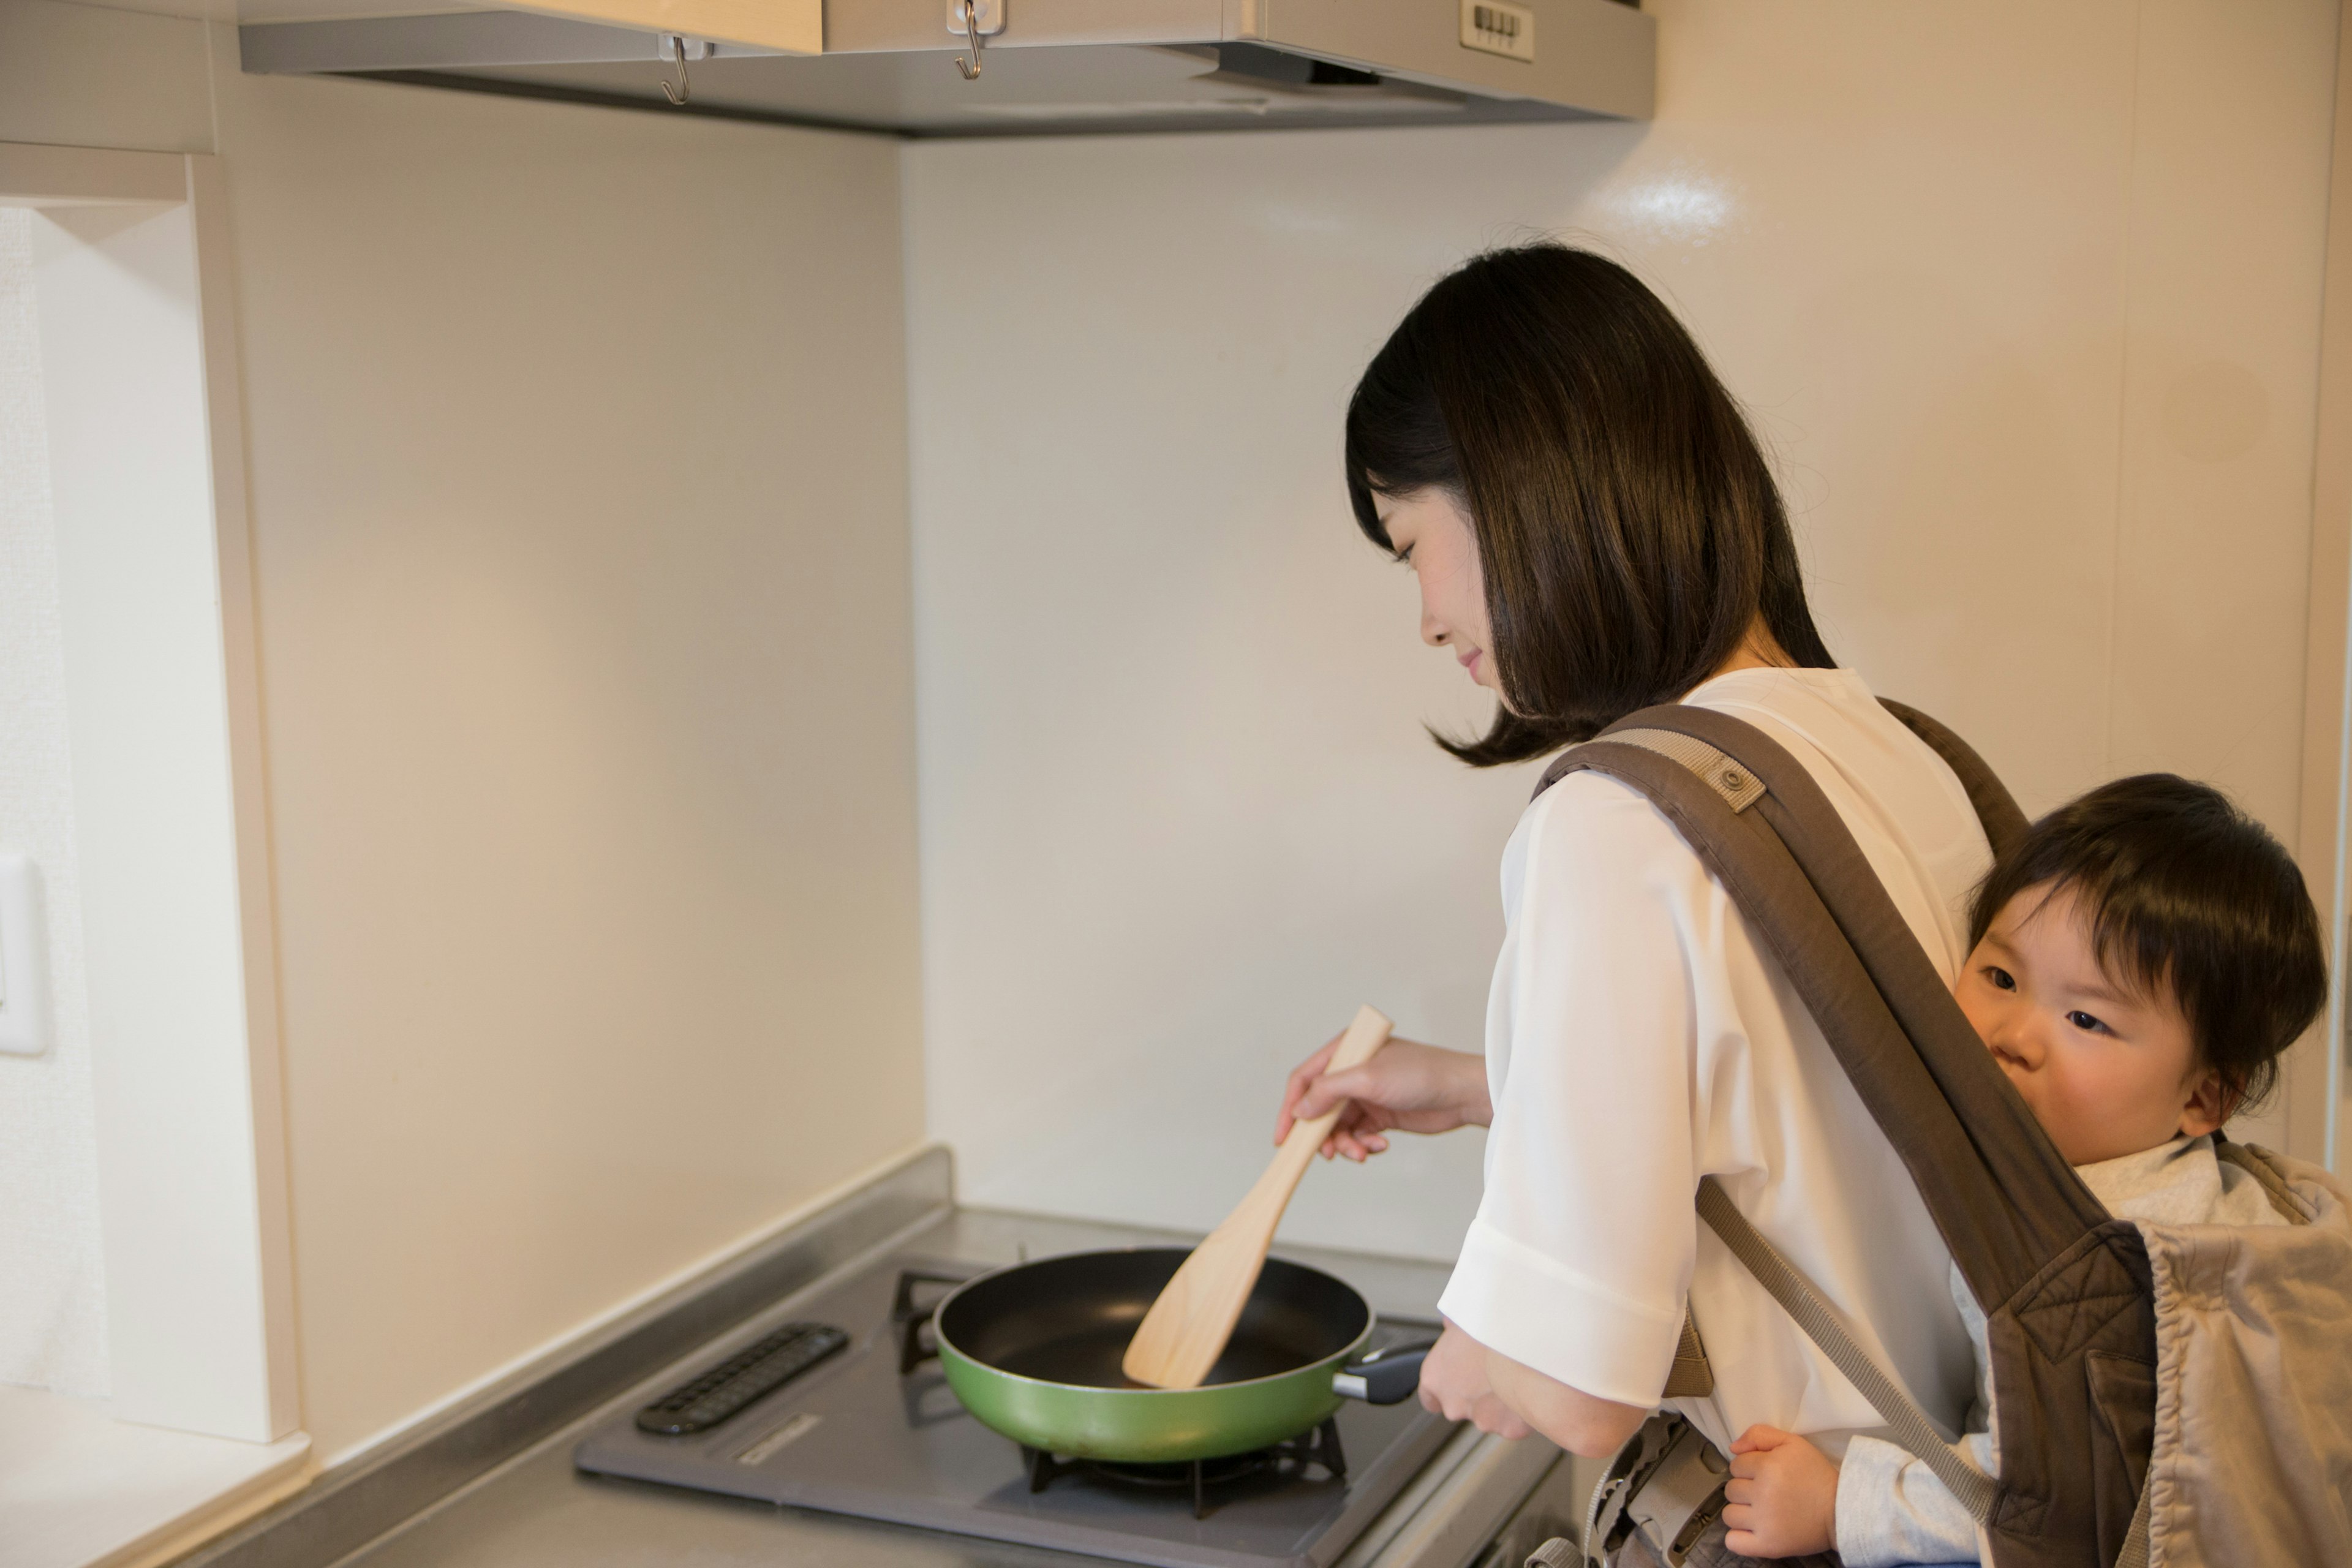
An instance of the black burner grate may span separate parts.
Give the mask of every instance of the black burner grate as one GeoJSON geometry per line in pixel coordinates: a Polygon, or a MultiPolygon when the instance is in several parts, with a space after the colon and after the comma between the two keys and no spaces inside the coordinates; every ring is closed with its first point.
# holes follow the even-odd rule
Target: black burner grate
{"type": "Polygon", "coordinates": [[[1327,1419],[1311,1436],[1301,1436],[1247,1453],[1178,1463],[1134,1464],[1083,1459],[1066,1460],[1023,1445],[1021,1449],[1033,1494],[1044,1491],[1056,1478],[1077,1475],[1127,1486],[1191,1490],[1194,1519],[1206,1520],[1212,1489],[1263,1474],[1303,1476],[1309,1466],[1320,1467],[1331,1481],[1345,1481],[1347,1466],[1336,1419],[1327,1419]]]}
{"type": "Polygon", "coordinates": [[[940,1353],[931,1332],[933,1314],[940,1301],[954,1289],[974,1276],[910,1267],[898,1272],[889,1316],[899,1343],[899,1374],[903,1377],[940,1353]]]}

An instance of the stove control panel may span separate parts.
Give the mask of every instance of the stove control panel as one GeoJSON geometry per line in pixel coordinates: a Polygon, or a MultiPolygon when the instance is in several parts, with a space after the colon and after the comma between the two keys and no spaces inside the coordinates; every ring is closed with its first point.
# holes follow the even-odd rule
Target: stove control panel
{"type": "Polygon", "coordinates": [[[850,1339],[841,1329],[820,1323],[791,1322],[637,1412],[635,1423],[640,1429],[658,1436],[681,1436],[709,1430],[845,1347],[850,1339]]]}

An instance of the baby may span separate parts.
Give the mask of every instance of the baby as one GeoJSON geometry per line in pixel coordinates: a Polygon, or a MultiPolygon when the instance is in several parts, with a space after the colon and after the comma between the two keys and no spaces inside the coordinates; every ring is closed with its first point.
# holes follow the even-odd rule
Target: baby
{"type": "MultiPolygon", "coordinates": [[[[2214,1155],[2214,1135],[2230,1115],[2259,1100],[2275,1082],[2278,1057],[2310,1025],[2326,996],[2320,923],[2296,866],[2274,838],[2211,789],[2171,775],[2149,774],[2106,784],[2042,818],[1987,878],[1972,907],[1972,950],[1954,988],[1961,1008],[2054,1144],[2114,1215],[2168,1223],[2279,1224],[2253,1178],[2214,1155]]],[[[1804,1438],[1759,1424],[1735,1443],[1724,1518],[1732,1551],[1764,1559],[1836,1550],[1848,1568],[1979,1562],[1978,1533],[1970,1515],[1916,1458],[1883,1440],[1856,1436],[1837,1463],[1804,1438]]],[[[1986,1367],[1985,1317],[1954,1270],[1950,1288],[1977,1348],[1979,1386],[1963,1450],[1987,1473],[1999,1473],[1986,1367]]]]}

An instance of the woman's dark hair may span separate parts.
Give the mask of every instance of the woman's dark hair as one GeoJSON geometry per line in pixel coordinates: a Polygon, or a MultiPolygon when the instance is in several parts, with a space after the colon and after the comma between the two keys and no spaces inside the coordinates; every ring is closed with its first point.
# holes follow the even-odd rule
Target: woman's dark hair
{"type": "Polygon", "coordinates": [[[2307,1028],[2326,1000],[2326,964],[2319,920],[2299,868],[2277,839],[2213,788],[2170,774],[2143,774],[2102,785],[2035,822],[2017,848],[1998,862],[1976,894],[1971,915],[1971,945],[1981,940],[2000,910],[2031,889],[2070,892],[2089,930],[2096,962],[2114,981],[2144,996],[2168,997],[2187,1019],[2201,1064],[2220,1073],[2235,1111],[2260,1102],[2276,1084],[2278,1057],[2307,1028]]]}
{"type": "Polygon", "coordinates": [[[1435,487],[1462,503],[1474,527],[1505,704],[1483,739],[1438,743],[1475,766],[1517,762],[1582,739],[1633,710],[1680,697],[1733,656],[1758,616],[1796,665],[1833,666],[1810,615],[1786,511],[1764,458],[1738,409],[1674,314],[1627,269],[1587,251],[1545,243],[1483,254],[1438,282],[1412,309],[1363,374],[1347,412],[1345,459],[1350,500],[1363,532],[1392,550],[1374,502],[1435,487]]]}

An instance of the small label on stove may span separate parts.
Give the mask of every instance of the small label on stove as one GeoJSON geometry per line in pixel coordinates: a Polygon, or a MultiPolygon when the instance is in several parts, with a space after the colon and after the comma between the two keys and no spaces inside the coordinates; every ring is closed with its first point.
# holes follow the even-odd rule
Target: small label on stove
{"type": "Polygon", "coordinates": [[[822,1417],[813,1413],[802,1412],[794,1415],[775,1430],[756,1442],[739,1456],[736,1462],[744,1467],[756,1467],[790,1444],[805,1435],[820,1424],[822,1417]]]}

